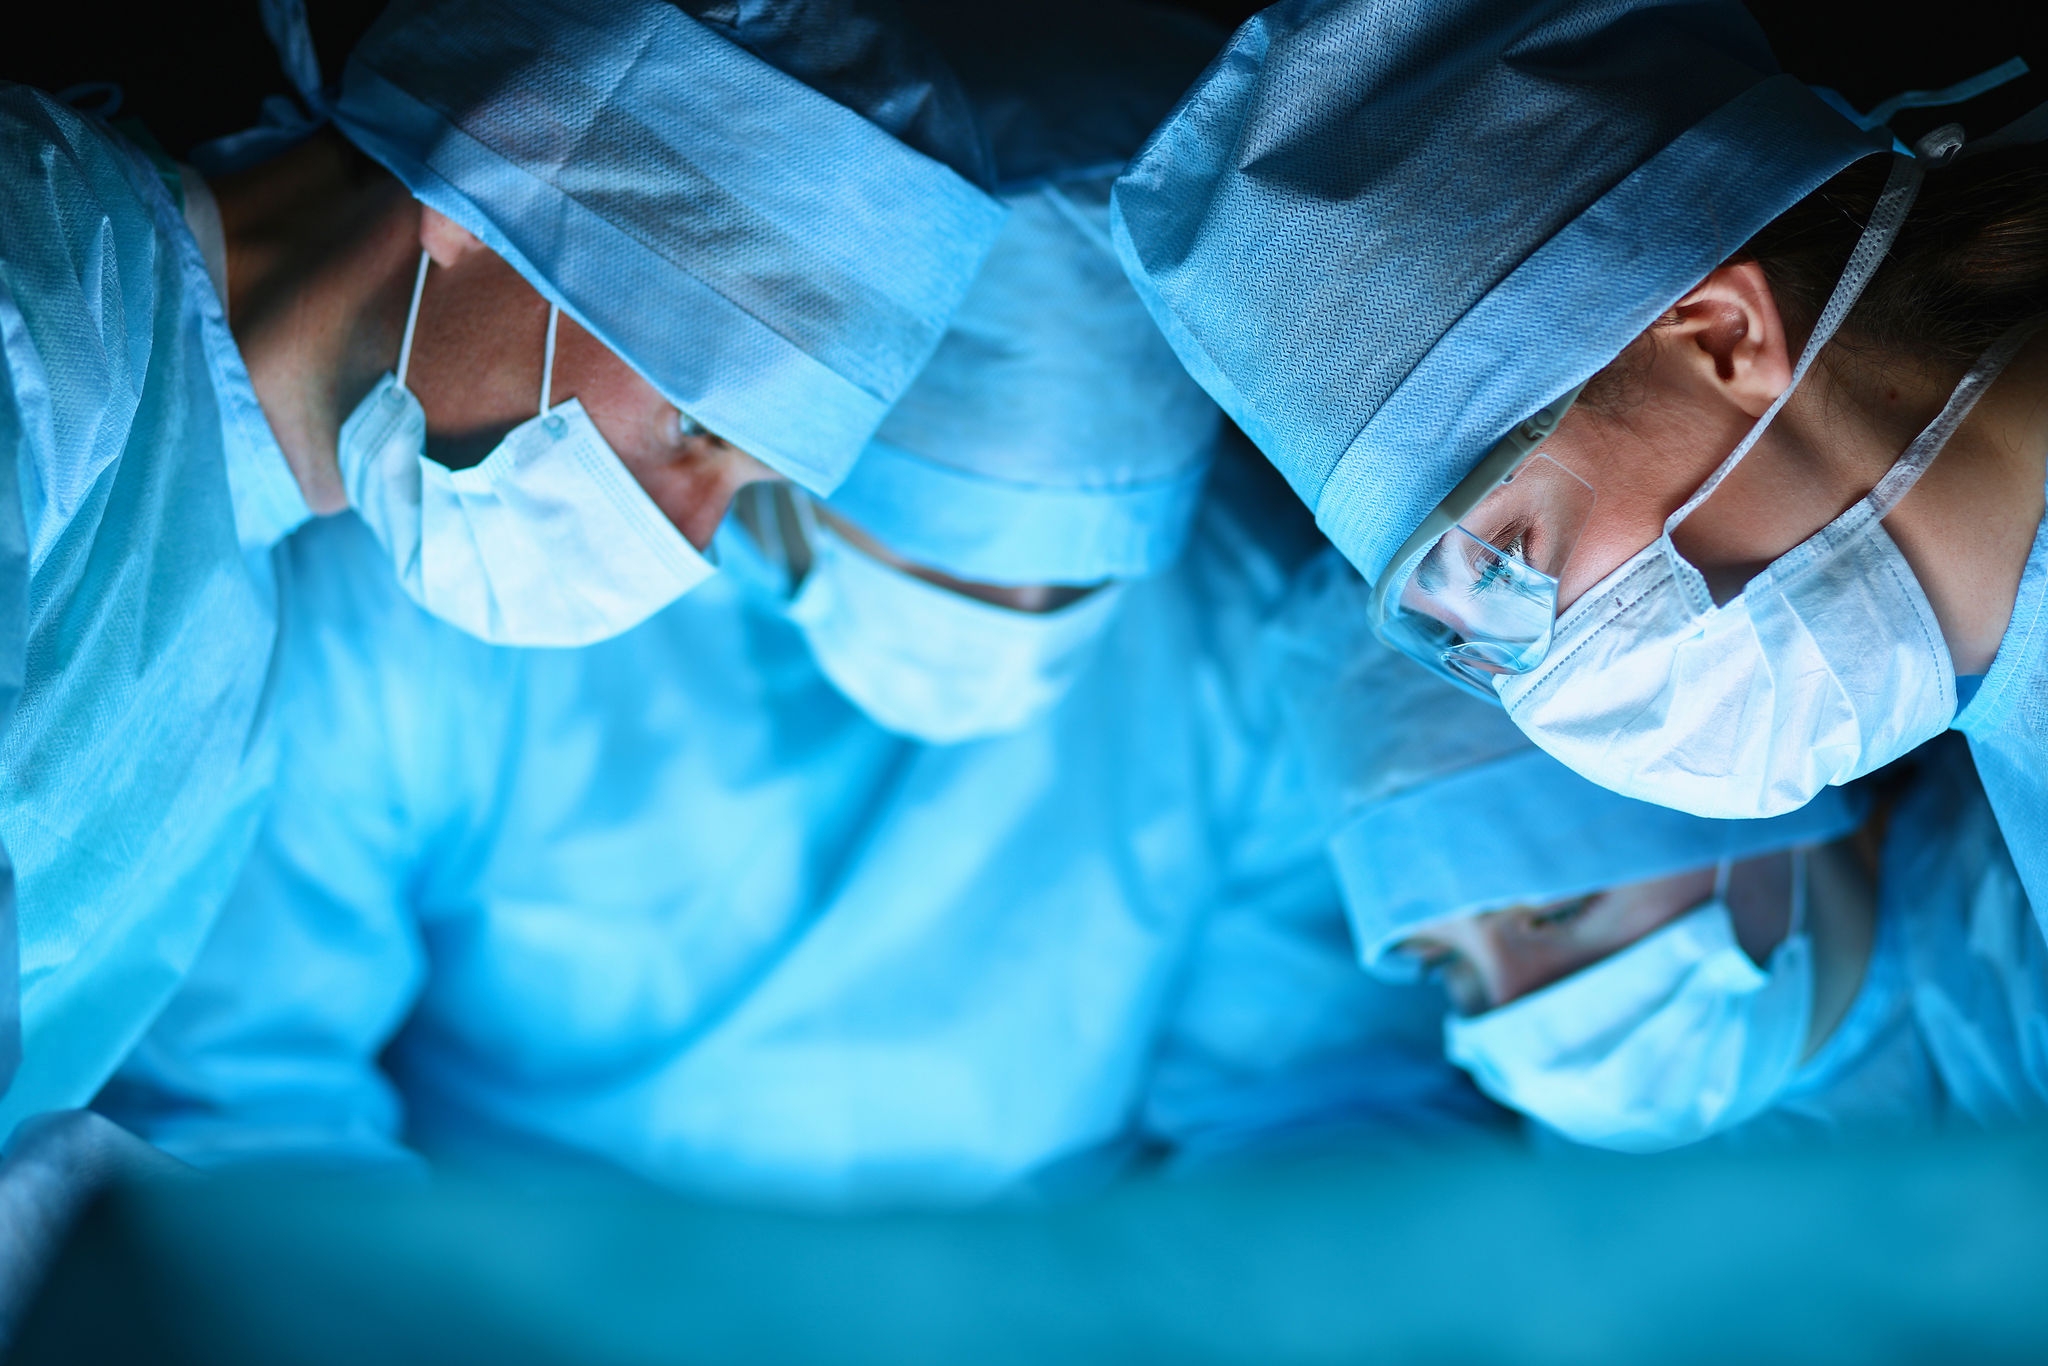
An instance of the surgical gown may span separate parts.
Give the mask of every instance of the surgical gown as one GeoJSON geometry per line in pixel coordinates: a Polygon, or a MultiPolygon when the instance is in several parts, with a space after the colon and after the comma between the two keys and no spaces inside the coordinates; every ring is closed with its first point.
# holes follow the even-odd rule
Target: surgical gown
{"type": "MultiPolygon", "coordinates": [[[[1289,868],[1342,919],[1313,841],[1288,853],[1288,827],[1234,668],[1285,576],[1218,496],[1178,571],[1130,585],[1100,655],[1056,710],[1018,735],[925,748],[885,733],[834,692],[783,612],[780,585],[732,523],[721,536],[724,573],[631,633],[578,652],[492,648],[433,621],[375,572],[376,546],[351,516],[309,527],[291,543],[294,623],[283,669],[285,760],[277,802],[246,877],[192,979],[101,1107],[189,1161],[405,1162],[408,1150],[478,1164],[567,1156],[605,1162],[675,1187],[822,1204],[980,1199],[1136,1144],[1154,1052],[1231,1052],[1218,1032],[1258,1027],[1260,1007],[1298,989],[1204,930],[1232,895],[1289,868]],[[1226,978],[1239,961],[1236,1023],[1202,1006],[1176,1046],[1184,977],[1226,978]]],[[[1226,1102],[1192,1099],[1168,1128],[1214,1134],[1230,1127],[1226,1102]]],[[[1413,1001],[1378,1016],[1394,1052],[1434,1025],[1413,1001]]],[[[1234,1052],[1270,1075],[1313,1049],[1279,1049],[1252,1039],[1234,1052]]],[[[1334,1017],[1359,999],[1348,975],[1323,1003],[1334,1017]]],[[[1207,1070],[1219,1088],[1242,1080],[1243,1068],[1207,1070]]]]}
{"type": "Polygon", "coordinates": [[[167,181],[141,153],[100,123],[24,86],[0,86],[0,443],[12,466],[25,554],[6,590],[26,604],[21,637],[0,642],[0,667],[17,671],[20,698],[0,740],[0,836],[13,863],[18,912],[21,1063],[0,1105],[0,1135],[31,1113],[89,1102],[177,986],[229,891],[253,837],[276,762],[266,692],[279,625],[272,549],[307,513],[294,481],[262,415],[194,236],[167,181]]]}
{"type": "Polygon", "coordinates": [[[2048,951],[1966,747],[1953,737],[1927,745],[1914,757],[1915,776],[1889,817],[1879,874],[1877,931],[1866,976],[1843,1022],[1793,1079],[1773,1109],[1729,1134],[1731,1142],[1754,1143],[1951,1128],[2000,1128],[2048,1117],[2048,951]]]}
{"type": "Polygon", "coordinates": [[[2048,520],[2037,531],[2009,623],[1990,670],[1958,714],[1953,726],[1968,736],[1979,773],[2039,924],[2048,929],[2048,520]]]}

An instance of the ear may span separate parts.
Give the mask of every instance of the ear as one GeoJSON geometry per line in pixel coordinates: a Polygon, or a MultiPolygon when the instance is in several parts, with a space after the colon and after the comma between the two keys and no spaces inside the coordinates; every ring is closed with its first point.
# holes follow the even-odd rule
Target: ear
{"type": "Polygon", "coordinates": [[[436,210],[423,204],[421,208],[420,235],[421,245],[437,267],[448,268],[474,253],[487,250],[481,241],[464,228],[436,210]]]}
{"type": "Polygon", "coordinates": [[[1722,395],[1727,401],[1752,417],[1760,416],[1790,383],[1792,366],[1784,324],[1762,267],[1753,260],[1720,266],[1675,304],[1663,329],[1669,357],[1690,369],[1695,382],[1722,395]]]}

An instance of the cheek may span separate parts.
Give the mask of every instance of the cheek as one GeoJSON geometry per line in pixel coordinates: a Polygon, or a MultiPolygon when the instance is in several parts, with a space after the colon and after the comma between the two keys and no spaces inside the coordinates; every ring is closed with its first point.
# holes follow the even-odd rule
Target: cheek
{"type": "Polygon", "coordinates": [[[700,551],[708,545],[738,486],[774,475],[738,450],[709,437],[678,437],[676,409],[633,369],[565,316],[560,323],[553,402],[575,397],[582,403],[598,430],[652,500],[700,551]]]}
{"type": "Polygon", "coordinates": [[[1602,419],[1583,419],[1574,425],[1575,411],[1545,448],[1547,453],[1592,485],[1594,503],[1560,580],[1559,609],[1563,610],[1662,535],[1664,519],[1690,495],[1704,475],[1695,476],[1678,440],[1659,437],[1656,425],[1636,424],[1620,428],[1602,419]]]}
{"type": "Polygon", "coordinates": [[[493,257],[477,257],[447,271],[437,268],[428,271],[406,384],[420,400],[431,433],[452,436],[488,433],[497,434],[537,412],[547,309],[537,293],[493,257]]]}

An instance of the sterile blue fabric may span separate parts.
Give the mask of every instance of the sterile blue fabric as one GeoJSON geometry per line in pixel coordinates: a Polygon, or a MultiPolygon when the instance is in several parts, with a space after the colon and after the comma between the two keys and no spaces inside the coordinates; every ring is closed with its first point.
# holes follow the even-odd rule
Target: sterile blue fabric
{"type": "Polygon", "coordinates": [[[1850,162],[1890,148],[1889,134],[1861,129],[1793,78],[1780,73],[1759,30],[1735,0],[1556,0],[1534,5],[1498,0],[1286,0],[1249,20],[1117,184],[1115,235],[1125,265],[1189,370],[1287,476],[1333,542],[1369,579],[1507,430],[1593,374],[1751,235],[1850,162]]]}
{"type": "Polygon", "coordinates": [[[0,649],[21,696],[0,740],[0,835],[13,862],[18,915],[21,1065],[0,1105],[0,1134],[31,1113],[86,1104],[178,985],[229,891],[255,830],[277,761],[267,691],[279,621],[272,547],[308,513],[259,407],[198,244],[167,184],[144,156],[101,125],[38,93],[9,85],[0,89],[0,336],[6,354],[0,420],[17,490],[0,547],[26,546],[26,634],[0,649]]]}
{"type": "Polygon", "coordinates": [[[1134,585],[1099,658],[1060,707],[1028,730],[993,742],[930,748],[897,740],[838,698],[783,613],[779,577],[730,524],[719,546],[727,571],[625,636],[571,652],[491,648],[424,615],[375,566],[381,551],[347,516],[311,526],[292,543],[294,629],[285,662],[287,761],[279,800],[233,906],[191,983],[101,1102],[112,1116],[189,1160],[398,1161],[407,1144],[446,1160],[581,1155],[685,1188],[829,1204],[981,1198],[1128,1132],[1197,927],[1231,885],[1232,848],[1268,837],[1247,829],[1259,753],[1236,718],[1242,691],[1229,674],[1278,576],[1245,558],[1243,533],[1218,532],[1176,572],[1134,585]]]}
{"type": "Polygon", "coordinates": [[[1119,268],[1108,238],[1108,177],[1048,185],[1005,198],[1011,218],[932,360],[887,418],[830,505],[905,558],[970,580],[1003,584],[1087,584],[1154,573],[1172,563],[1186,539],[1220,427],[1220,412],[1177,361],[1119,268]]]}
{"type": "Polygon", "coordinates": [[[968,580],[1004,584],[1088,584],[1155,573],[1173,562],[1185,540],[1221,426],[1220,412],[1182,367],[1123,274],[1109,236],[1109,195],[1114,176],[1220,45],[1221,33],[1200,21],[1129,4],[1053,4],[1031,24],[957,5],[922,3],[908,9],[960,72],[965,94],[987,132],[991,169],[1011,218],[932,360],[891,413],[830,505],[903,557],[968,580]],[[1078,24],[1091,35],[1081,51],[1068,39],[1078,24]]]}
{"type": "Polygon", "coordinates": [[[2039,924],[2048,931],[2048,521],[2036,533],[2007,627],[1990,670],[1954,722],[1954,728],[1967,735],[1980,777],[2039,924]]]}
{"type": "Polygon", "coordinates": [[[1981,1126],[2037,1122],[2048,1113],[2048,950],[2039,921],[2039,905],[2022,885],[2023,855],[2000,830],[2006,819],[1966,755],[1940,741],[1924,750],[1926,773],[1893,816],[1882,875],[1889,905],[1894,890],[1911,912],[1904,920],[1904,948],[1913,1015],[1954,1112],[1981,1126]]]}
{"type": "Polygon", "coordinates": [[[1892,878],[1877,889],[1875,937],[1861,983],[1843,1018],[1786,1083],[1767,1111],[1706,1140],[1715,1146],[1746,1150],[1775,1149],[1848,1139],[1925,1133],[1951,1124],[1950,1097],[1916,1018],[1908,936],[1911,923],[1925,917],[1921,887],[1892,878]]]}
{"type": "Polygon", "coordinates": [[[332,114],[338,126],[421,199],[471,231],[695,420],[818,494],[837,486],[884,416],[932,354],[1003,223],[1003,208],[958,173],[661,0],[612,0],[573,6],[542,0],[406,0],[389,8],[351,54],[332,114]]]}
{"type": "Polygon", "coordinates": [[[1724,1136],[1734,1147],[1780,1146],[1830,1137],[2035,1125],[2048,1113],[2048,949],[1965,743],[1952,736],[1915,752],[1913,779],[1889,815],[1879,875],[1876,939],[1861,988],[1842,1022],[1788,1086],[1774,1109],[1724,1136]]]}
{"type": "MultiPolygon", "coordinates": [[[[708,28],[838,104],[857,113],[904,144],[949,167],[978,187],[995,185],[994,149],[958,75],[954,55],[932,41],[924,15],[894,0],[677,0],[678,6],[708,28]]],[[[1136,147],[1150,125],[1127,144],[1136,147]]]]}

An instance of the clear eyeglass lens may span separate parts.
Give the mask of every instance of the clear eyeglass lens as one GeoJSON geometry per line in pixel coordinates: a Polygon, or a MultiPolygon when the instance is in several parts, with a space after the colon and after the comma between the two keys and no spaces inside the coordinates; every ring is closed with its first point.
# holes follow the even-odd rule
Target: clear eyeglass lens
{"type": "Polygon", "coordinates": [[[1493,677],[1533,670],[1547,654],[1556,621],[1559,577],[1591,513],[1592,488],[1546,456],[1536,455],[1526,461],[1420,557],[1399,595],[1399,609],[1389,624],[1392,643],[1444,675],[1490,695],[1493,677]]]}

